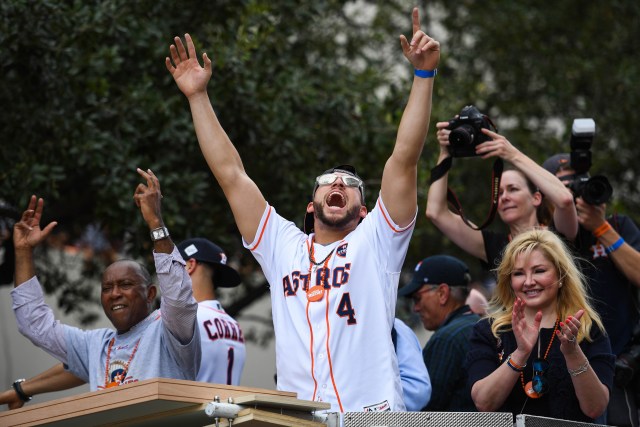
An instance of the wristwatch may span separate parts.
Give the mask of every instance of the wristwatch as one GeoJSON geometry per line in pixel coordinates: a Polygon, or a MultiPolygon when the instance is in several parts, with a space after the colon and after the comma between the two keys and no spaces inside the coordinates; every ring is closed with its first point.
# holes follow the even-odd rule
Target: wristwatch
{"type": "Polygon", "coordinates": [[[159,240],[165,239],[169,237],[170,235],[168,230],[166,227],[162,226],[154,229],[150,231],[151,239],[154,243],[155,242],[159,240]]]}
{"type": "Polygon", "coordinates": [[[18,379],[13,382],[12,386],[15,391],[20,399],[24,402],[28,402],[32,400],[32,396],[29,396],[25,394],[20,384],[26,380],[23,377],[22,379],[18,379]]]}

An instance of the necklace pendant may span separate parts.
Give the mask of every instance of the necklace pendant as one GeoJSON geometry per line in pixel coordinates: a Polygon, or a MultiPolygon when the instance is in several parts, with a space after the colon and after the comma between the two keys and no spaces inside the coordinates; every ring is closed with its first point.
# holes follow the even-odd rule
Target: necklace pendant
{"type": "Polygon", "coordinates": [[[532,398],[536,399],[541,397],[541,394],[537,393],[534,389],[533,386],[532,381],[529,381],[525,386],[524,390],[527,395],[531,398],[532,398]]]}
{"type": "Polygon", "coordinates": [[[318,285],[316,285],[307,290],[307,297],[308,301],[313,302],[317,302],[322,300],[324,296],[325,291],[323,287],[318,285]]]}

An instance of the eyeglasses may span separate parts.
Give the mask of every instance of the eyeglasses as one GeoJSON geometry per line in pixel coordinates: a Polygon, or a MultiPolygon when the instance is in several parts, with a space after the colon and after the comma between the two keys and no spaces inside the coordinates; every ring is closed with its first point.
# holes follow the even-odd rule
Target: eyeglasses
{"type": "Polygon", "coordinates": [[[414,292],[412,296],[413,303],[416,304],[421,300],[421,295],[432,291],[438,289],[439,285],[434,285],[430,287],[429,288],[414,292]]]}
{"type": "Polygon", "coordinates": [[[549,362],[544,359],[536,358],[533,363],[533,367],[534,375],[532,379],[532,387],[535,392],[540,396],[548,391],[549,385],[546,376],[546,372],[549,367],[549,362]]]}
{"type": "Polygon", "coordinates": [[[321,175],[316,178],[316,184],[319,186],[330,185],[334,183],[339,177],[345,185],[349,187],[356,187],[360,188],[363,184],[362,180],[354,176],[348,175],[338,175],[334,173],[330,173],[321,175]]]}

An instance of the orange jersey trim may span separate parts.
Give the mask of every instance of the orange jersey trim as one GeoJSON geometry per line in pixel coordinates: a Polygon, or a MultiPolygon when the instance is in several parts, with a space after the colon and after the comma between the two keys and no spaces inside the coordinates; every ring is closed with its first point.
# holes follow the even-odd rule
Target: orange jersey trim
{"type": "Polygon", "coordinates": [[[381,202],[380,198],[377,203],[383,217],[388,225],[393,231],[397,233],[401,233],[407,231],[410,227],[415,221],[416,220],[413,221],[406,227],[402,229],[398,229],[396,228],[394,223],[388,218],[383,207],[381,203],[381,202]]]}
{"type": "Polygon", "coordinates": [[[272,211],[272,207],[270,206],[268,207],[269,211],[268,212],[262,228],[259,235],[258,240],[254,246],[248,249],[251,251],[255,250],[259,245],[261,241],[266,228],[266,226],[270,217],[271,211],[272,211]]]}
{"type": "Polygon", "coordinates": [[[326,296],[326,311],[325,316],[327,331],[326,343],[327,357],[329,365],[331,381],[334,389],[341,413],[345,412],[343,407],[337,387],[333,372],[332,362],[330,348],[329,346],[330,336],[329,307],[329,289],[326,296]]]}

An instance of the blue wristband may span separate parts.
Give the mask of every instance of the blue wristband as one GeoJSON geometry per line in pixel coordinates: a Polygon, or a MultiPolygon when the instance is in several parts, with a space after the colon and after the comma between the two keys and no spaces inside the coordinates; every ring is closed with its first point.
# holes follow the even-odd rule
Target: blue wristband
{"type": "Polygon", "coordinates": [[[415,69],[414,73],[416,77],[425,78],[432,78],[436,76],[437,74],[437,68],[433,70],[425,70],[415,69]]]}
{"type": "Polygon", "coordinates": [[[625,242],[623,238],[621,236],[619,239],[610,246],[605,249],[608,254],[613,252],[620,248],[625,242]]]}

